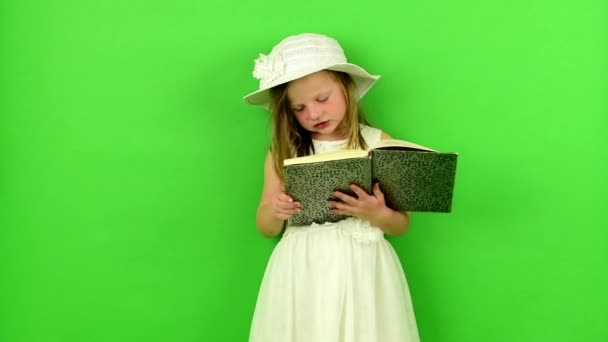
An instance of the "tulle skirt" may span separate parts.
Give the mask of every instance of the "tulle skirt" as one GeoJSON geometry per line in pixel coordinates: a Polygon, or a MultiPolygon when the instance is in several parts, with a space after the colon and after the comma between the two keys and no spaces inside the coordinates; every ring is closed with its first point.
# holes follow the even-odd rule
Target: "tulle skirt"
{"type": "Polygon", "coordinates": [[[385,238],[381,230],[355,218],[350,218],[339,222],[303,227],[288,227],[284,235],[275,248],[267,266],[258,297],[250,333],[250,342],[410,342],[419,341],[418,333],[407,282],[400,262],[393,248],[385,238]]]}

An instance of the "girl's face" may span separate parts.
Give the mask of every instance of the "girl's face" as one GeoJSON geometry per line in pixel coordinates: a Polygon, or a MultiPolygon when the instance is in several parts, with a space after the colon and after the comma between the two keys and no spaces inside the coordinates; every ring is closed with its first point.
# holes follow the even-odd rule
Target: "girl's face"
{"type": "Polygon", "coordinates": [[[287,87],[287,96],[291,109],[300,125],[305,129],[310,132],[313,139],[320,140],[338,140],[345,139],[343,128],[343,120],[346,114],[346,103],[344,95],[338,82],[330,72],[323,70],[290,82],[287,87]]]}

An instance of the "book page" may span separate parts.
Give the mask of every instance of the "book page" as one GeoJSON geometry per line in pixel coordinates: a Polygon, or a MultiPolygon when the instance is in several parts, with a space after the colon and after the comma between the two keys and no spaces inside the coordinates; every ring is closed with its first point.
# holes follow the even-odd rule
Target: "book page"
{"type": "Polygon", "coordinates": [[[394,139],[385,139],[370,147],[370,150],[376,149],[380,149],[401,148],[411,150],[418,150],[423,151],[436,152],[436,151],[427,147],[410,142],[402,140],[394,139]]]}
{"type": "Polygon", "coordinates": [[[347,159],[367,157],[369,156],[369,152],[364,150],[341,150],[343,151],[338,151],[314,155],[292,158],[284,160],[283,166],[311,163],[322,162],[326,161],[347,159]]]}

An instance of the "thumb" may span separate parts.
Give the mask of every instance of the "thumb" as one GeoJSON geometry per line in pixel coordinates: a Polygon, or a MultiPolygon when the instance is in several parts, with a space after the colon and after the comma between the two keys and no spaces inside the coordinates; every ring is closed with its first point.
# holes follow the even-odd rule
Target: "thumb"
{"type": "Polygon", "coordinates": [[[376,182],[373,187],[373,192],[374,196],[383,201],[384,201],[384,196],[380,188],[379,183],[380,182],[376,182]]]}

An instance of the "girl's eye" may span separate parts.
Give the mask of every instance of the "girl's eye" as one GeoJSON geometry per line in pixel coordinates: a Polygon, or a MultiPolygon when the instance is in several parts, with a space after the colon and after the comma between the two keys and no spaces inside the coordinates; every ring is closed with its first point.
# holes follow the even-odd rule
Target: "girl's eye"
{"type": "Polygon", "coordinates": [[[321,102],[319,103],[325,102],[328,98],[329,97],[324,97],[316,100],[318,101],[316,102],[321,102]]]}
{"type": "Polygon", "coordinates": [[[298,113],[303,111],[304,107],[297,107],[299,108],[294,108],[293,110],[294,112],[298,112],[298,113]]]}

